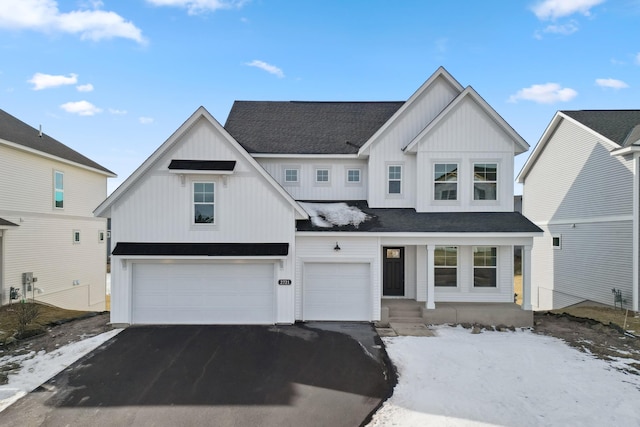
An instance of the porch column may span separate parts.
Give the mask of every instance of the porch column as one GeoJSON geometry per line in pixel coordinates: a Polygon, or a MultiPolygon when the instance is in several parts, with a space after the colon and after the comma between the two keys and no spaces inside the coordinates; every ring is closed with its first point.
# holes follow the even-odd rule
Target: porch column
{"type": "Polygon", "coordinates": [[[427,298],[426,309],[435,309],[435,290],[434,283],[435,279],[434,274],[434,259],[435,245],[429,244],[427,247],[427,298]]]}
{"type": "Polygon", "coordinates": [[[523,246],[522,263],[521,270],[522,268],[522,290],[523,294],[522,305],[523,310],[532,310],[531,299],[531,254],[532,246],[530,245],[523,246]]]}

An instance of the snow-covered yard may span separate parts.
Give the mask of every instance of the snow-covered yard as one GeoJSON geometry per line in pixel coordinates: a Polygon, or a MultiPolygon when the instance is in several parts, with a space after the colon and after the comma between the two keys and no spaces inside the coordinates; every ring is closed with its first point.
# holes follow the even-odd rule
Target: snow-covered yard
{"type": "Polygon", "coordinates": [[[529,331],[471,333],[469,329],[442,326],[435,329],[437,337],[404,337],[384,338],[388,353],[398,370],[399,380],[392,396],[374,416],[369,426],[608,426],[640,426],[640,376],[622,372],[616,368],[624,367],[621,361],[605,362],[570,347],[559,339],[534,334],[529,331]]]}

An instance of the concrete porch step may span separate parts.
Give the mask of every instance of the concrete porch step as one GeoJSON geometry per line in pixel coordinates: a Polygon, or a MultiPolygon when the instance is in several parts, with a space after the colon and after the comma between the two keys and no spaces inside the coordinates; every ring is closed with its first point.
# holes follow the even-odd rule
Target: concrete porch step
{"type": "Polygon", "coordinates": [[[418,307],[417,309],[390,309],[389,312],[389,317],[412,317],[421,318],[421,311],[418,307]]]}
{"type": "Polygon", "coordinates": [[[390,316],[389,319],[389,323],[423,323],[423,319],[419,316],[415,317],[414,316],[404,317],[400,317],[390,316]]]}

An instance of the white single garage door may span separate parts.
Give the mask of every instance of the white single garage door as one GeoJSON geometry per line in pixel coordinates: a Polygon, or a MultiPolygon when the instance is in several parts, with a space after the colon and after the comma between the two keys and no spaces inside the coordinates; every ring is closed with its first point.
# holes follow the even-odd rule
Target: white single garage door
{"type": "Polygon", "coordinates": [[[372,309],[372,288],[370,278],[370,264],[366,263],[305,263],[303,267],[304,274],[303,291],[303,320],[344,321],[370,321],[372,309]]]}
{"type": "Polygon", "coordinates": [[[223,264],[209,263],[176,263],[168,264],[151,263],[133,265],[133,309],[132,318],[134,324],[270,324],[275,323],[274,267],[271,263],[258,264],[236,263],[223,264]]]}

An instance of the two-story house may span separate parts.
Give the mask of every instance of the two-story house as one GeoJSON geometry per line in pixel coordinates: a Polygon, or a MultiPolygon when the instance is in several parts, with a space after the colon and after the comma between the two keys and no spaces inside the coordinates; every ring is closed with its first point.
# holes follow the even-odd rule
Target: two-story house
{"type": "MultiPolygon", "coordinates": [[[[499,312],[501,307],[513,304],[514,246],[524,246],[524,265],[528,266],[533,236],[541,230],[513,209],[513,157],[529,149],[525,141],[470,87],[464,88],[441,67],[405,102],[235,102],[223,128],[202,106],[95,211],[97,215],[112,219],[112,322],[117,323],[283,323],[312,320],[378,321],[387,317],[384,302],[394,298],[416,301],[428,315],[449,304],[483,304],[487,312],[499,312]]],[[[527,324],[532,320],[527,299],[522,311],[527,324]]],[[[530,275],[526,267],[523,282],[528,287],[530,275]]]]}
{"type": "Polygon", "coordinates": [[[28,298],[69,309],[84,310],[105,310],[106,243],[106,219],[94,217],[92,211],[107,196],[107,178],[116,176],[112,172],[37,129],[0,110],[0,298],[2,305],[28,298]]]}
{"type": "Polygon", "coordinates": [[[532,253],[533,272],[531,292],[532,305],[536,309],[554,309],[588,301],[611,305],[618,305],[640,312],[640,110],[576,110],[556,112],[518,177],[523,184],[523,213],[544,230],[544,235],[535,238],[532,253]]]}

